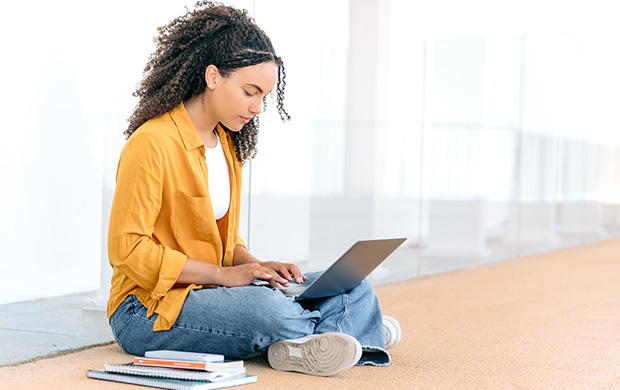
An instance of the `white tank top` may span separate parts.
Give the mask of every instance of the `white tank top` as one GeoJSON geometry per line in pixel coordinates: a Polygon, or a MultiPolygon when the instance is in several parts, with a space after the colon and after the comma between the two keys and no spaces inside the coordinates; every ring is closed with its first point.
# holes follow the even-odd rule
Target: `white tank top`
{"type": "Polygon", "coordinates": [[[217,143],[214,148],[209,148],[205,146],[205,157],[208,170],[208,188],[216,221],[220,219],[228,212],[230,201],[230,177],[228,163],[220,141],[219,136],[216,131],[217,143]]]}

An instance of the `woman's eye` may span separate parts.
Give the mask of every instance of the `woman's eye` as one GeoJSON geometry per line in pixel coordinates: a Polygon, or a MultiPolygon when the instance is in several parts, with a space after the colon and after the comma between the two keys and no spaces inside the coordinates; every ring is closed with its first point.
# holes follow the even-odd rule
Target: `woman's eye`
{"type": "Polygon", "coordinates": [[[246,96],[251,97],[254,95],[249,92],[245,90],[244,89],[244,94],[245,92],[246,96]]]}

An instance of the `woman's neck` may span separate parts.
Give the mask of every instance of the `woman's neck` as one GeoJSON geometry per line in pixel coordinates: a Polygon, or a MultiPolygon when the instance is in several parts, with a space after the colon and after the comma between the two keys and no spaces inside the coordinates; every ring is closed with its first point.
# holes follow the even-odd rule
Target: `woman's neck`
{"type": "Polygon", "coordinates": [[[194,126],[199,136],[205,145],[207,147],[212,148],[217,145],[217,137],[215,133],[215,129],[218,122],[212,119],[214,117],[208,113],[203,102],[202,95],[197,95],[192,97],[183,103],[188,115],[194,126]]]}

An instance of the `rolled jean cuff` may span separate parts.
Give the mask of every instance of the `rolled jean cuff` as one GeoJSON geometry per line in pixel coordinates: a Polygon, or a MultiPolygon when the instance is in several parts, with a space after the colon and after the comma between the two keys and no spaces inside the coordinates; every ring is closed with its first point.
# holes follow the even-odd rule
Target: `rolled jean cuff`
{"type": "Polygon", "coordinates": [[[389,353],[384,349],[379,347],[362,346],[362,355],[360,359],[356,365],[361,366],[365,365],[378,366],[388,366],[391,362],[391,357],[389,353]]]}

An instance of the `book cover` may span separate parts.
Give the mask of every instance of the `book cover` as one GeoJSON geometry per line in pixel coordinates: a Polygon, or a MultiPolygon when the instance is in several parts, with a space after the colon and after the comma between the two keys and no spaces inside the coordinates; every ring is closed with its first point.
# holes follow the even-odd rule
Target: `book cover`
{"type": "Polygon", "coordinates": [[[217,382],[193,381],[174,379],[148,377],[135,375],[121,374],[108,372],[104,370],[90,370],[86,372],[89,378],[137,385],[158,388],[173,390],[205,390],[218,389],[257,382],[257,377],[253,375],[242,374],[217,382]]]}
{"type": "Polygon", "coordinates": [[[237,369],[244,366],[244,362],[241,360],[234,360],[219,362],[204,362],[167,359],[158,359],[142,357],[134,357],[134,365],[151,366],[177,368],[208,371],[228,371],[237,369]]]}
{"type": "Polygon", "coordinates": [[[152,351],[146,351],[144,355],[147,358],[153,358],[175,360],[202,361],[200,362],[220,362],[225,360],[224,355],[220,354],[190,352],[171,350],[156,350],[152,351]]]}

